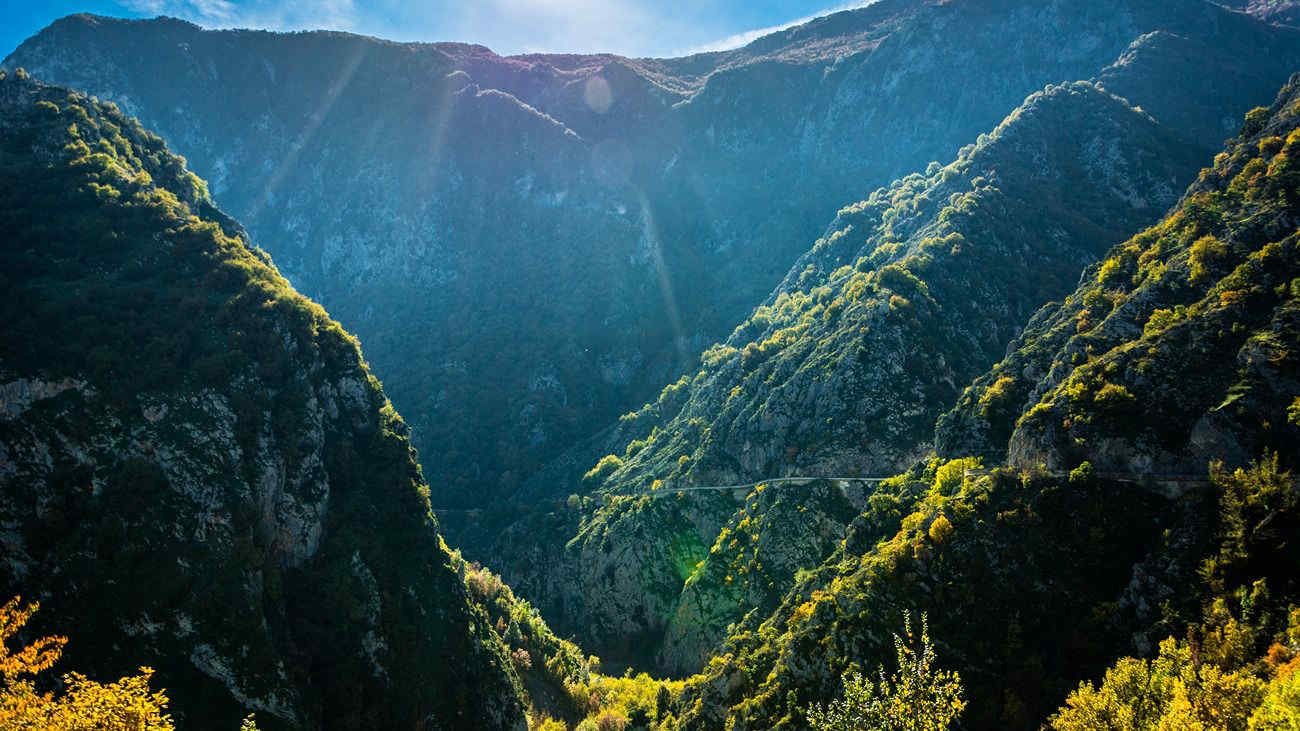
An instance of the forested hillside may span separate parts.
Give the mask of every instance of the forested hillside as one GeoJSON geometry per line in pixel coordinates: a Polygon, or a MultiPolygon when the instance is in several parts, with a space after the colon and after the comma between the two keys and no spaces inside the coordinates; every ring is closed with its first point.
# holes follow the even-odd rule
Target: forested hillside
{"type": "Polygon", "coordinates": [[[0,592],[44,601],[32,630],[74,634],[67,663],[97,678],[127,675],[146,663],[173,697],[182,726],[214,724],[233,729],[249,710],[259,710],[262,728],[410,726],[421,720],[448,727],[516,728],[523,722],[516,677],[444,553],[406,428],[361,358],[357,342],[317,305],[297,294],[237,224],[214,207],[205,185],[158,138],[110,105],[12,73],[0,79],[0,265],[4,353],[0,371],[0,520],[4,526],[0,592]]]}
{"type": "MultiPolygon", "coordinates": [[[[930,452],[934,423],[982,368],[997,361],[1034,310],[1071,290],[1086,264],[1160,216],[1214,153],[1187,142],[1231,109],[1209,69],[1216,55],[1204,56],[1207,76],[1190,75],[1176,52],[1189,40],[1162,31],[1141,36],[1093,82],[1061,85],[1036,94],[947,166],[934,164],[845,209],[761,306],[725,340],[702,354],[700,370],[679,380],[586,447],[581,469],[551,469],[537,488],[556,501],[593,491],[615,495],[678,486],[752,483],[783,475],[822,476],[890,475],[930,452]],[[1147,99],[1169,119],[1153,118],[1146,110],[1147,99]],[[1110,86],[1124,89],[1131,99],[1113,97],[1110,86]]],[[[554,514],[528,516],[497,540],[490,558],[523,593],[536,597],[560,628],[580,633],[587,645],[609,656],[656,664],[664,671],[691,672],[715,649],[730,625],[753,610],[770,611],[796,572],[827,554],[868,496],[816,490],[795,499],[807,523],[754,544],[735,543],[736,530],[774,520],[760,497],[757,508],[721,493],[662,500],[616,499],[610,504],[575,502],[554,514]]],[[[501,519],[489,512],[482,530],[492,532],[501,519]]]]}
{"type": "MultiPolygon", "coordinates": [[[[1061,296],[1077,281],[1079,266],[1159,216],[1196,171],[1196,152],[1157,122],[1090,84],[1080,83],[1037,93],[954,162],[905,179],[844,210],[773,295],[725,341],[704,353],[702,370],[666,388],[658,400],[621,419],[618,430],[628,442],[594,466],[581,487],[616,495],[649,488],[667,496],[662,499],[622,498],[584,513],[570,540],[531,523],[504,535],[494,555],[510,581],[542,601],[601,653],[646,652],[665,631],[662,662],[676,672],[691,672],[744,613],[775,602],[798,570],[824,557],[856,512],[837,505],[836,490],[798,495],[807,516],[827,512],[820,537],[779,530],[771,544],[742,559],[728,537],[750,509],[722,494],[671,498],[673,486],[737,484],[783,475],[890,475],[926,454],[935,419],[984,364],[995,362],[1018,327],[1042,302],[1061,296]],[[716,565],[739,563],[756,573],[716,572],[716,565]],[[645,633],[628,638],[629,626],[645,633]]],[[[771,519],[762,506],[749,522],[771,519]]]]}
{"type": "MultiPolygon", "coordinates": [[[[1136,675],[1132,659],[1098,691],[1081,691],[1054,723],[1063,728],[1099,728],[1137,713],[1137,729],[1200,722],[1214,728],[1243,728],[1256,710],[1282,724],[1296,709],[1282,666],[1294,654],[1293,610],[1300,597],[1291,539],[1297,528],[1296,442],[1300,421],[1284,413],[1300,390],[1290,355],[1300,344],[1296,321],[1298,191],[1293,147],[1300,143],[1300,82],[1297,76],[1272,105],[1249,113],[1243,129],[1160,223],[1113,249],[1061,306],[1044,309],[1027,329],[1015,354],[994,373],[1034,371],[1023,359],[1029,342],[1051,348],[1046,322],[1070,323],[1060,347],[1068,374],[1017,421],[1012,444],[1034,444],[1070,449],[1050,454],[1045,446],[988,475],[966,472],[961,461],[934,460],[885,484],[822,567],[803,575],[770,617],[751,617],[685,692],[685,727],[802,728],[802,708],[837,693],[840,671],[883,656],[902,608],[928,612],[943,655],[968,680],[971,702],[963,723],[979,728],[1036,727],[1080,680],[1098,678],[1109,658],[1127,654],[1154,655],[1157,643],[1172,635],[1172,639],[1153,668],[1136,675]],[[1151,461],[1111,463],[1116,445],[1166,446],[1151,433],[1181,435],[1151,461]],[[1214,405],[1223,414],[1220,441],[1197,441],[1194,435],[1214,405]],[[1159,455],[1177,453],[1187,480],[1173,481],[1159,455]],[[1109,318],[1078,302],[1111,296],[1109,318]],[[1149,309],[1140,327],[1125,313],[1140,303],[1149,309]],[[1184,690],[1182,711],[1172,696],[1176,680],[1184,690]],[[1159,362],[1107,367],[1122,358],[1159,362]],[[1133,257],[1123,277],[1114,274],[1126,257],[1133,257]],[[1152,682],[1146,691],[1122,684],[1152,682]],[[1212,679],[1236,671],[1231,683],[1212,679]],[[1086,388],[1104,375],[1113,381],[1086,388]],[[1147,288],[1163,279],[1170,289],[1147,288]]],[[[1016,391],[1005,385],[971,388],[956,413],[998,413],[999,397],[1016,391]]],[[[962,442],[939,429],[950,451],[962,442]]]]}

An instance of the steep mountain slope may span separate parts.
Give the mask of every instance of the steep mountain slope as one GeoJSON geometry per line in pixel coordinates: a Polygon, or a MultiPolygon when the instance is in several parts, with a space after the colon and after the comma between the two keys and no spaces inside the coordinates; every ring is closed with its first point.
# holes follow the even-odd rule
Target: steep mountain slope
{"type": "Polygon", "coordinates": [[[958,405],[938,422],[936,442],[940,453],[982,453],[998,460],[1005,455],[1014,463],[1069,467],[1087,459],[1100,470],[1196,474],[1210,456],[1241,464],[1259,456],[1263,443],[1293,449],[1300,445],[1300,429],[1287,412],[1300,390],[1300,365],[1291,344],[1297,337],[1296,227],[1294,158],[1300,135],[1291,135],[1296,115],[1290,89],[1272,108],[1251,111],[1240,139],[1190,188],[1175,215],[1116,250],[1089,270],[1080,288],[1064,302],[1041,310],[1011,346],[1007,357],[965,391],[958,405]]]}
{"type": "Polygon", "coordinates": [[[246,711],[256,709],[263,728],[332,727],[523,728],[517,682],[502,647],[471,603],[442,546],[406,429],[362,360],[356,341],[316,305],[296,293],[236,224],[214,207],[204,185],[158,138],[110,105],[18,75],[0,76],[0,320],[5,351],[0,361],[0,593],[42,599],[38,630],[77,628],[68,665],[113,678],[144,662],[154,666],[183,723],[235,727],[246,711]]]}
{"type": "Polygon", "coordinates": [[[1294,0],[1220,0],[1220,4],[1240,10],[1267,21],[1295,26],[1300,20],[1300,4],[1294,0]]]}
{"type": "MultiPolygon", "coordinates": [[[[1200,0],[1072,2],[886,0],[866,8],[832,15],[729,52],[661,60],[594,56],[499,57],[480,46],[396,44],[333,33],[283,35],[240,31],[209,32],[177,21],[124,22],[79,15],[59,22],[26,43],[4,62],[117,102],[161,132],[214,186],[214,196],[248,225],[296,285],[320,301],[363,338],[397,405],[408,415],[441,506],[481,506],[506,498],[544,461],[645,400],[690,366],[703,345],[721,338],[768,293],[837,207],[933,160],[945,160],[1043,84],[1093,76],[1143,33],[1162,30],[1219,55],[1255,61],[1211,67],[1232,119],[1276,87],[1297,57],[1296,31],[1274,28],[1200,0]]],[[[1210,148],[1231,132],[1216,116],[1181,131],[1210,148]]]]}
{"type": "Polygon", "coordinates": [[[1291,546],[1296,518],[1295,468],[1300,422],[1300,389],[1294,355],[1300,344],[1300,233],[1300,80],[1297,75],[1269,108],[1250,112],[1244,128],[1162,222],[1119,246],[1086,274],[1074,295],[1036,315],[1010,357],[972,387],[939,427],[940,443],[959,452],[964,426],[1003,423],[1002,411],[1023,412],[1010,439],[1012,459],[1029,469],[965,475],[935,461],[886,485],[821,569],[806,575],[769,618],[751,618],[685,692],[687,728],[799,728],[806,705],[834,694],[842,668],[870,668],[887,654],[886,639],[900,609],[927,610],[947,664],[960,670],[972,695],[965,723],[974,728],[1034,728],[1081,678],[1098,677],[1107,656],[1154,654],[1154,642],[1171,634],[1190,637],[1201,662],[1225,666],[1261,656],[1298,598],[1291,546]],[[1161,484],[1159,471],[1197,471],[1211,489],[1161,484]],[[1209,470],[1211,459],[1242,465],[1263,458],[1251,471],[1209,470]],[[1040,393],[1025,401],[1015,378],[1032,378],[1040,393]],[[1148,474],[1123,483],[1105,477],[1115,469],[1148,474]],[[1037,463],[1065,469],[1089,459],[1066,475],[1029,467],[1037,463]]]}
{"type": "Polygon", "coordinates": [[[704,353],[702,370],[665,389],[659,400],[623,418],[617,430],[627,445],[601,461],[586,480],[588,487],[616,496],[651,488],[666,497],[616,498],[560,528],[574,532],[557,540],[554,527],[527,523],[503,536],[495,555],[510,583],[539,600],[564,631],[581,631],[588,647],[611,657],[662,648],[661,666],[675,673],[696,669],[727,629],[752,609],[771,611],[798,569],[817,563],[839,541],[849,520],[864,507],[862,494],[824,485],[781,498],[751,495],[741,506],[724,493],[671,497],[674,486],[742,484],[780,475],[892,474],[927,451],[935,417],[959,395],[959,387],[1005,353],[1005,344],[1040,303],[1064,293],[1077,281],[1079,267],[1163,213],[1195,171],[1197,154],[1169,130],[1096,86],[1080,81],[1035,94],[946,168],[935,165],[845,209],[770,298],[724,342],[704,353]],[[789,521],[801,523],[760,542],[761,526],[789,521]]]}

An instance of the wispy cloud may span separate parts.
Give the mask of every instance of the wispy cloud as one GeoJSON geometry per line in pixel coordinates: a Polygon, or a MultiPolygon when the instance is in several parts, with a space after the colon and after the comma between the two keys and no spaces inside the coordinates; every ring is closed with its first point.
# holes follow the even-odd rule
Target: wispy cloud
{"type": "Polygon", "coordinates": [[[292,3],[279,0],[119,0],[124,7],[137,13],[175,16],[209,27],[219,28],[240,27],[292,30],[324,28],[346,30],[357,27],[360,16],[353,0],[300,0],[292,3]]]}
{"type": "Polygon", "coordinates": [[[714,41],[689,48],[683,51],[683,55],[728,50],[742,47],[766,35],[782,31],[811,21],[817,18],[837,12],[865,7],[873,4],[880,0],[860,0],[855,2],[849,2],[822,10],[784,23],[737,33],[714,41]]]}

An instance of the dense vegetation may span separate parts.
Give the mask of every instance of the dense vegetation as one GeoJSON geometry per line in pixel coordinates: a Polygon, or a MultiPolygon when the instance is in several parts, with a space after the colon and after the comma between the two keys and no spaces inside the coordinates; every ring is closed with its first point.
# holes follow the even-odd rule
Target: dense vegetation
{"type": "Polygon", "coordinates": [[[1110,657],[1134,652],[1153,655],[1164,636],[1187,637],[1162,643],[1156,661],[1122,660],[1099,687],[1083,686],[1053,722],[1064,729],[1139,712],[1178,726],[1193,720],[1214,728],[1238,728],[1295,712],[1288,672],[1291,613],[1300,601],[1292,539],[1300,496],[1289,469],[1297,451],[1286,411],[1300,388],[1290,356],[1297,346],[1293,244],[1298,199],[1287,146],[1300,140],[1300,89],[1293,81],[1272,108],[1248,113],[1243,130],[1160,224],[1113,249],[1063,305],[1044,309],[1026,329],[1012,358],[967,392],[954,414],[984,427],[997,418],[1010,373],[1035,373],[1015,359],[1045,348],[1058,365],[1036,371],[1061,373],[1015,424],[1012,457],[1046,453],[1013,450],[1018,442],[1059,448],[1047,465],[1073,467],[1068,475],[1023,462],[1026,472],[968,473],[955,491],[938,480],[926,491],[926,473],[900,479],[912,488],[880,490],[830,560],[802,578],[771,617],[742,626],[684,695],[686,727],[796,727],[804,703],[831,697],[837,674],[863,658],[882,657],[883,625],[899,606],[929,610],[938,636],[969,685],[972,700],[965,722],[977,727],[1028,727],[1038,724],[1078,680],[1096,678],[1110,657]],[[1209,465],[1208,490],[1160,484],[1161,455],[1177,454],[1181,465],[1222,457],[1243,465],[1250,460],[1222,447],[1225,442],[1273,454],[1246,470],[1209,465]],[[1208,407],[1224,402],[1238,409],[1228,441],[1189,441],[1208,407]],[[881,507],[899,510],[910,513],[899,523],[872,519],[881,507]],[[1156,365],[1116,367],[1115,359],[1161,357],[1156,365]],[[1147,461],[1105,462],[1150,445],[1147,461]],[[1182,435],[1171,449],[1143,431],[1182,435]],[[1137,307],[1145,308],[1145,326],[1124,325],[1137,307]],[[1118,467],[1145,488],[1108,478],[1118,467]],[[1167,384],[1153,394],[1133,384],[1167,384]],[[1103,374],[1111,380],[1099,385],[1084,375],[1103,374]]]}
{"type": "Polygon", "coordinates": [[[232,221],[215,210],[204,185],[158,138],[108,104],[13,73],[0,79],[0,260],[4,354],[0,364],[0,515],[6,527],[0,589],[43,599],[45,606],[33,629],[77,627],[79,640],[66,649],[72,665],[98,677],[122,677],[146,662],[175,699],[178,720],[203,718],[232,728],[253,708],[267,729],[329,722],[338,728],[401,725],[426,717],[447,725],[472,714],[482,726],[508,727],[522,715],[504,649],[491,638],[439,545],[436,521],[404,426],[363,362],[356,341],[315,304],[297,294],[232,221]]]}

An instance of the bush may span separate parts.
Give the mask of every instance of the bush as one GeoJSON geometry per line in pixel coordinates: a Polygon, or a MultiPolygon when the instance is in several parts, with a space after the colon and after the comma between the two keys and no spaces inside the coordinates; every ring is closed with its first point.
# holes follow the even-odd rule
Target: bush
{"type": "Polygon", "coordinates": [[[951,496],[957,493],[964,483],[966,469],[980,469],[983,465],[979,458],[968,457],[951,460],[938,467],[936,471],[932,491],[943,496],[951,496]]]}
{"type": "Polygon", "coordinates": [[[931,541],[937,545],[941,545],[951,536],[955,529],[950,521],[944,515],[940,514],[931,523],[928,532],[931,541]]]}
{"type": "Polygon", "coordinates": [[[1252,710],[1259,706],[1264,696],[1264,683],[1247,672],[1226,673],[1214,665],[1196,663],[1190,648],[1170,638],[1161,643],[1159,656],[1153,661],[1125,658],[1108,671],[1099,687],[1086,682],[1067,698],[1066,706],[1050,720],[1052,728],[1065,731],[1105,728],[1189,728],[1246,729],[1252,710]]]}
{"type": "Polygon", "coordinates": [[[813,731],[856,731],[860,729],[884,731],[943,731],[955,723],[966,705],[959,675],[955,672],[939,670],[934,667],[935,652],[929,636],[927,617],[922,615],[919,644],[912,646],[913,638],[909,615],[905,615],[905,631],[907,641],[895,634],[895,646],[898,669],[887,679],[882,666],[879,670],[879,682],[874,684],[859,673],[847,673],[842,677],[844,688],[842,696],[825,709],[819,704],[808,711],[807,718],[813,731]]]}
{"type": "Polygon", "coordinates": [[[611,474],[623,466],[623,460],[615,454],[608,454],[600,459],[596,465],[583,476],[583,480],[590,483],[603,481],[611,474]]]}

